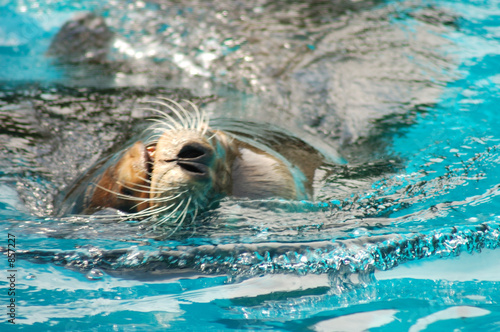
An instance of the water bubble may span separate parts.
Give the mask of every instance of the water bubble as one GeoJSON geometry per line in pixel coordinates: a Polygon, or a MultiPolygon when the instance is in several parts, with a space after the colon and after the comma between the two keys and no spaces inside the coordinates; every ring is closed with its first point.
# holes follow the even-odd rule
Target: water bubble
{"type": "Polygon", "coordinates": [[[100,269],[94,268],[88,272],[86,276],[88,280],[99,280],[103,278],[104,274],[100,269]]]}

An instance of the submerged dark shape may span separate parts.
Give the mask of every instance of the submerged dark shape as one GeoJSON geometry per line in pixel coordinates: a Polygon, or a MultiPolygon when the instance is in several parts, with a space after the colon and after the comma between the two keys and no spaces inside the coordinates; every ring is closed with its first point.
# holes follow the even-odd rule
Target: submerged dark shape
{"type": "Polygon", "coordinates": [[[60,61],[66,63],[106,63],[110,45],[114,35],[107,25],[103,18],[93,13],[87,12],[76,16],[64,24],[52,41],[46,55],[54,57],[60,61]]]}
{"type": "MultiPolygon", "coordinates": [[[[170,110],[172,115],[155,109],[162,117],[119,152],[104,159],[95,165],[69,189],[61,205],[60,214],[92,214],[106,208],[118,209],[134,218],[161,217],[158,225],[174,219],[180,225],[187,218],[194,219],[198,213],[216,206],[220,199],[227,196],[255,199],[276,197],[293,200],[312,199],[312,190],[316,170],[325,162],[325,157],[313,147],[296,137],[272,126],[226,119],[221,119],[212,123],[192,104],[194,112],[190,114],[179,104],[171,100],[153,102],[170,110]]],[[[100,216],[108,219],[108,214],[100,216]]]]}

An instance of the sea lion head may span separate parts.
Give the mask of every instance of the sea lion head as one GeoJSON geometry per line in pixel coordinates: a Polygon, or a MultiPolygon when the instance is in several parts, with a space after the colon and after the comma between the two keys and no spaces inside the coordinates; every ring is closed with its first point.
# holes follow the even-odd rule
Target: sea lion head
{"type": "Polygon", "coordinates": [[[186,100],[193,108],[195,112],[189,113],[179,104],[171,100],[166,103],[160,100],[152,102],[170,109],[171,114],[150,108],[161,115],[147,131],[145,140],[136,142],[123,152],[119,160],[107,168],[97,183],[87,212],[95,211],[104,207],[111,207],[129,213],[134,217],[143,218],[153,216],[161,216],[161,221],[182,221],[190,215],[193,220],[200,211],[214,207],[221,197],[231,194],[232,183],[231,176],[231,166],[236,154],[232,146],[232,139],[223,132],[209,129],[207,116],[186,100]]]}
{"type": "Polygon", "coordinates": [[[74,213],[92,214],[99,218],[113,220],[114,216],[102,210],[108,208],[115,209],[125,213],[119,215],[129,219],[152,221],[154,227],[167,223],[179,227],[187,220],[194,220],[200,212],[214,208],[223,197],[230,196],[238,198],[261,199],[276,197],[284,199],[301,200],[310,198],[316,169],[322,164],[323,158],[319,152],[295,137],[270,129],[261,131],[268,136],[259,136],[257,128],[237,122],[213,122],[210,128],[207,116],[191,103],[193,111],[189,112],[174,100],[160,99],[152,102],[159,105],[161,109],[145,108],[161,115],[145,131],[124,149],[97,164],[71,190],[65,200],[67,208],[74,213]]]}

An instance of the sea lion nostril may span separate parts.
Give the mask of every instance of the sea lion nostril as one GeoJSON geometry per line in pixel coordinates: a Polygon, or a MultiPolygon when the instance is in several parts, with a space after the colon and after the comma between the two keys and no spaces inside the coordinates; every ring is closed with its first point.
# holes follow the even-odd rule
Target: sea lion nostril
{"type": "Polygon", "coordinates": [[[204,167],[204,165],[196,163],[188,162],[178,161],[178,165],[183,169],[188,172],[202,175],[206,174],[206,167],[204,167]]]}
{"type": "Polygon", "coordinates": [[[207,148],[197,144],[186,144],[181,150],[178,154],[178,158],[183,159],[196,159],[201,157],[208,153],[207,148]]]}

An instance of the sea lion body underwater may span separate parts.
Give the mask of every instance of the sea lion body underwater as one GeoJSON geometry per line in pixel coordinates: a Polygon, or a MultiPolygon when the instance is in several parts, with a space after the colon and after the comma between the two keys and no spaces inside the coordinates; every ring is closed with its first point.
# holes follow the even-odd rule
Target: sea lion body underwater
{"type": "Polygon", "coordinates": [[[191,102],[194,112],[189,112],[176,102],[165,99],[154,102],[170,110],[171,115],[161,112],[162,117],[124,149],[100,161],[70,187],[61,204],[60,215],[75,214],[93,214],[106,208],[119,210],[135,218],[145,218],[159,215],[165,220],[183,221],[188,215],[194,219],[199,212],[215,207],[222,197],[231,196],[240,198],[261,199],[276,197],[293,200],[311,199],[313,182],[316,170],[324,163],[324,156],[314,148],[298,138],[268,125],[224,119],[215,120],[208,125],[206,117],[191,102]]]}

